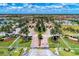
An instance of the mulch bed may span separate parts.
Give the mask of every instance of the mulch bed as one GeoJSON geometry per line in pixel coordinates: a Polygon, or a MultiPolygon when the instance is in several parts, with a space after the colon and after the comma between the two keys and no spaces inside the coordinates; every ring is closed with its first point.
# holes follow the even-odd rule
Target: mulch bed
{"type": "Polygon", "coordinates": [[[7,38],[3,41],[5,42],[12,41],[14,39],[12,38],[7,38]]]}

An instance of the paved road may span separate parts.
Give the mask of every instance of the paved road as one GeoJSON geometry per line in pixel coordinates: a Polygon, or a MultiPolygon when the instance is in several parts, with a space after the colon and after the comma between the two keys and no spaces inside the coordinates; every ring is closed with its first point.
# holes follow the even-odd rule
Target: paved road
{"type": "Polygon", "coordinates": [[[55,56],[55,54],[54,54],[48,49],[31,49],[29,53],[29,56],[55,56]]]}
{"type": "Polygon", "coordinates": [[[23,52],[22,56],[28,56],[28,53],[27,52],[23,52]]]}
{"type": "MultiPolygon", "coordinates": [[[[49,49],[36,49],[38,48],[35,49],[34,47],[39,47],[38,44],[38,39],[37,34],[33,31],[35,30],[30,29],[30,34],[32,34],[32,41],[31,48],[34,48],[29,50],[31,51],[27,54],[30,56],[55,56],[54,52],[53,54],[49,49]]],[[[40,48],[47,47],[48,48],[49,47],[48,44],[48,39],[50,35],[50,30],[48,28],[47,30],[43,35],[43,39],[42,39],[40,48]]]]}
{"type": "Polygon", "coordinates": [[[48,44],[48,39],[50,36],[50,29],[46,29],[48,30],[43,34],[42,33],[43,38],[41,42],[42,42],[41,45],[41,47],[49,47],[48,44]]]}
{"type": "Polygon", "coordinates": [[[39,47],[38,44],[38,38],[37,34],[32,27],[32,30],[30,27],[29,30],[30,31],[29,36],[32,36],[32,40],[31,47],[39,47]]]}

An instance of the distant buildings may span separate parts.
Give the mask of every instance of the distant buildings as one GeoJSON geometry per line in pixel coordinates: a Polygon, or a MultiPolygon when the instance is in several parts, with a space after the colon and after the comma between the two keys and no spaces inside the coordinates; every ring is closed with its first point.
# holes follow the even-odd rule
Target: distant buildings
{"type": "Polygon", "coordinates": [[[7,34],[4,32],[0,32],[0,36],[5,36],[7,34]]]}

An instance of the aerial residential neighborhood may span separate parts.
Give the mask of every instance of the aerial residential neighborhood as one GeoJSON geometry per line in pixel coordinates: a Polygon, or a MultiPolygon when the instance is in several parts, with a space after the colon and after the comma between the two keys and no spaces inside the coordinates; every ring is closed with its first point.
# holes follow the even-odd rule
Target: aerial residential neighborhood
{"type": "Polygon", "coordinates": [[[0,56],[79,56],[79,3],[0,3],[0,56]]]}
{"type": "Polygon", "coordinates": [[[21,15],[17,14],[19,15],[0,15],[1,16],[0,19],[0,56],[34,56],[32,55],[39,56],[45,56],[43,55],[48,56],[74,56],[79,55],[79,19],[79,15],[21,15]],[[62,18],[63,17],[65,18],[62,18]]]}

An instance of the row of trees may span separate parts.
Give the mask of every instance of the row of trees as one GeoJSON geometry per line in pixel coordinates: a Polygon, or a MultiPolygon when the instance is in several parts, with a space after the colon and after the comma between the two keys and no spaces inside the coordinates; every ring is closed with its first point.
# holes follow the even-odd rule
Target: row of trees
{"type": "Polygon", "coordinates": [[[11,22],[9,22],[9,23],[4,25],[4,23],[1,27],[0,25],[0,32],[10,32],[12,30],[12,26],[13,26],[11,22]]]}
{"type": "Polygon", "coordinates": [[[79,29],[75,29],[71,27],[66,27],[68,28],[63,28],[63,30],[72,31],[70,32],[75,32],[79,33],[79,29]]]}
{"type": "Polygon", "coordinates": [[[26,23],[27,21],[25,19],[14,19],[10,17],[10,19],[6,19],[6,21],[5,22],[3,20],[4,24],[2,24],[2,26],[0,26],[0,32],[12,33],[11,32],[15,31],[16,28],[21,28],[21,33],[23,33],[27,35],[30,32],[28,31],[27,23],[26,23]],[[24,20],[25,20],[25,21],[24,20]],[[26,25],[26,26],[25,26],[26,25]],[[15,26],[15,27],[14,26],[15,26]],[[14,28],[13,27],[14,27],[14,28]],[[22,28],[23,27],[23,28],[22,28]]]}
{"type": "Polygon", "coordinates": [[[54,26],[51,30],[51,34],[58,34],[56,33],[61,34],[61,24],[56,22],[53,22],[54,26]]]}
{"type": "Polygon", "coordinates": [[[36,31],[42,33],[40,32],[45,32],[46,30],[45,26],[42,19],[41,19],[37,21],[36,28],[35,29],[36,31]]]}

